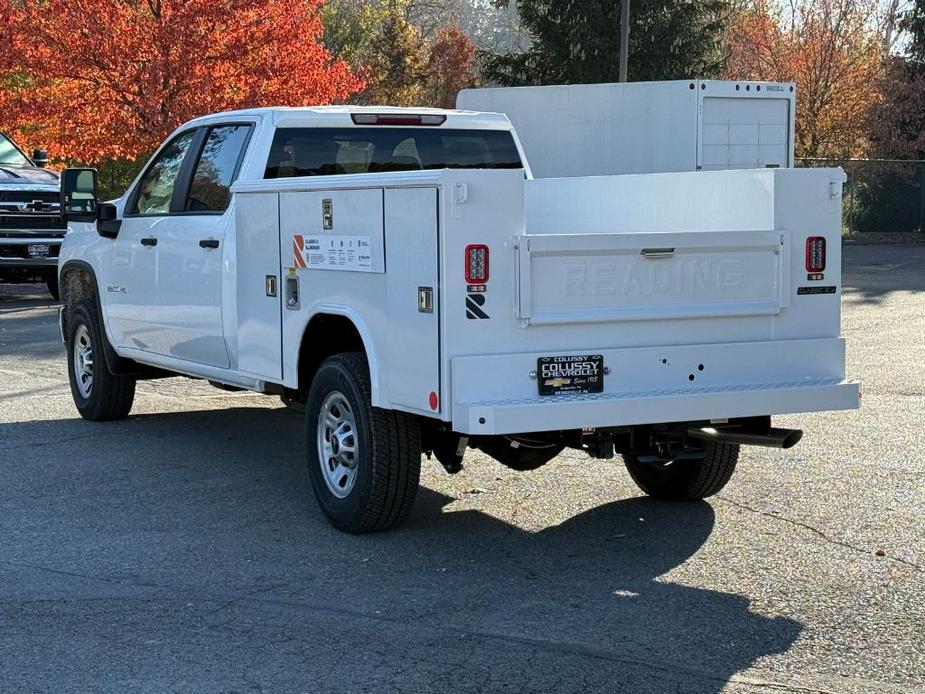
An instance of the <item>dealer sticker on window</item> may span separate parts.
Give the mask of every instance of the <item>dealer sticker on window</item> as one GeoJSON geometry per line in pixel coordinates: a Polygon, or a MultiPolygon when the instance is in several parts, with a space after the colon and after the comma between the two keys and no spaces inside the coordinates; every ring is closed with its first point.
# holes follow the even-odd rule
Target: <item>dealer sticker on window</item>
{"type": "Polygon", "coordinates": [[[579,355],[575,356],[547,357],[538,357],[537,370],[537,378],[540,395],[577,394],[598,393],[603,392],[603,378],[604,372],[602,355],[579,355]]]}

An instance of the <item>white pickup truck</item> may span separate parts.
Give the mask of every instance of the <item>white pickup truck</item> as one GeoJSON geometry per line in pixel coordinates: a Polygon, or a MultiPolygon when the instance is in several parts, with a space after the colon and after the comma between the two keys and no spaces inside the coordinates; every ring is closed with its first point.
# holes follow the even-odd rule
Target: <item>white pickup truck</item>
{"type": "Polygon", "coordinates": [[[407,517],[418,485],[422,454],[433,454],[449,472],[459,471],[466,447],[478,448],[515,470],[536,469],[570,446],[602,459],[621,453],[632,477],[647,494],[664,499],[693,501],[718,492],[734,472],[740,444],[791,447],[802,432],[771,427],[771,414],[858,408],[859,384],[844,378],[845,342],[840,336],[840,221],[843,172],[829,169],[776,169],[533,180],[508,118],[498,114],[420,109],[324,107],[260,109],[218,114],[189,121],[168,138],[123,197],[112,203],[97,203],[93,170],[69,169],[62,175],[61,208],[71,227],[60,252],[61,327],[74,402],[86,420],[112,420],[130,413],[137,379],[184,375],[225,387],[275,394],[305,406],[307,457],[314,494],[332,524],[350,533],[387,529],[407,517]]]}

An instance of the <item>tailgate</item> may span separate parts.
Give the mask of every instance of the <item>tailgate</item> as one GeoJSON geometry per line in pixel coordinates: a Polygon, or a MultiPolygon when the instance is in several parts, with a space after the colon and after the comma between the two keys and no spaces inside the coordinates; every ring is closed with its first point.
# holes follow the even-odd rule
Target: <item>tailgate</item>
{"type": "Polygon", "coordinates": [[[660,232],[635,233],[551,234],[522,236],[517,243],[517,317],[532,325],[767,315],[778,314],[789,298],[789,264],[781,261],[789,255],[786,233],[767,231],[699,231],[670,233],[660,232]]]}

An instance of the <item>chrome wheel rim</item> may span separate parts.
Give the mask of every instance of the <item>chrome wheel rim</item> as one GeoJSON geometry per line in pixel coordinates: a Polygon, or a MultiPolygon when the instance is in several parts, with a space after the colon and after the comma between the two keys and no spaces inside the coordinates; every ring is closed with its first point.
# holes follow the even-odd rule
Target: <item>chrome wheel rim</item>
{"type": "Polygon", "coordinates": [[[92,390],[93,382],[93,352],[90,334],[86,325],[80,324],[77,329],[74,336],[73,359],[75,383],[80,396],[85,399],[89,398],[92,390]]]}
{"type": "Polygon", "coordinates": [[[356,482],[358,447],[356,420],[349,403],[345,396],[337,390],[329,393],[323,402],[319,413],[317,425],[317,443],[322,475],[329,490],[336,498],[344,499],[350,494],[356,482]]]}

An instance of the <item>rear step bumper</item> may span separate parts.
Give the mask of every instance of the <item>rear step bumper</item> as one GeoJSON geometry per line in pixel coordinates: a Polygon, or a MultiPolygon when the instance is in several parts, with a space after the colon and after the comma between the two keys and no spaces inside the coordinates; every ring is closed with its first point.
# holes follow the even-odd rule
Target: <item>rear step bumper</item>
{"type": "Polygon", "coordinates": [[[858,409],[860,401],[860,385],[857,381],[825,379],[804,379],[788,382],[687,388],[675,391],[666,390],[540,397],[518,400],[455,403],[453,411],[454,431],[467,434],[506,434],[719,419],[821,411],[858,409]]]}

